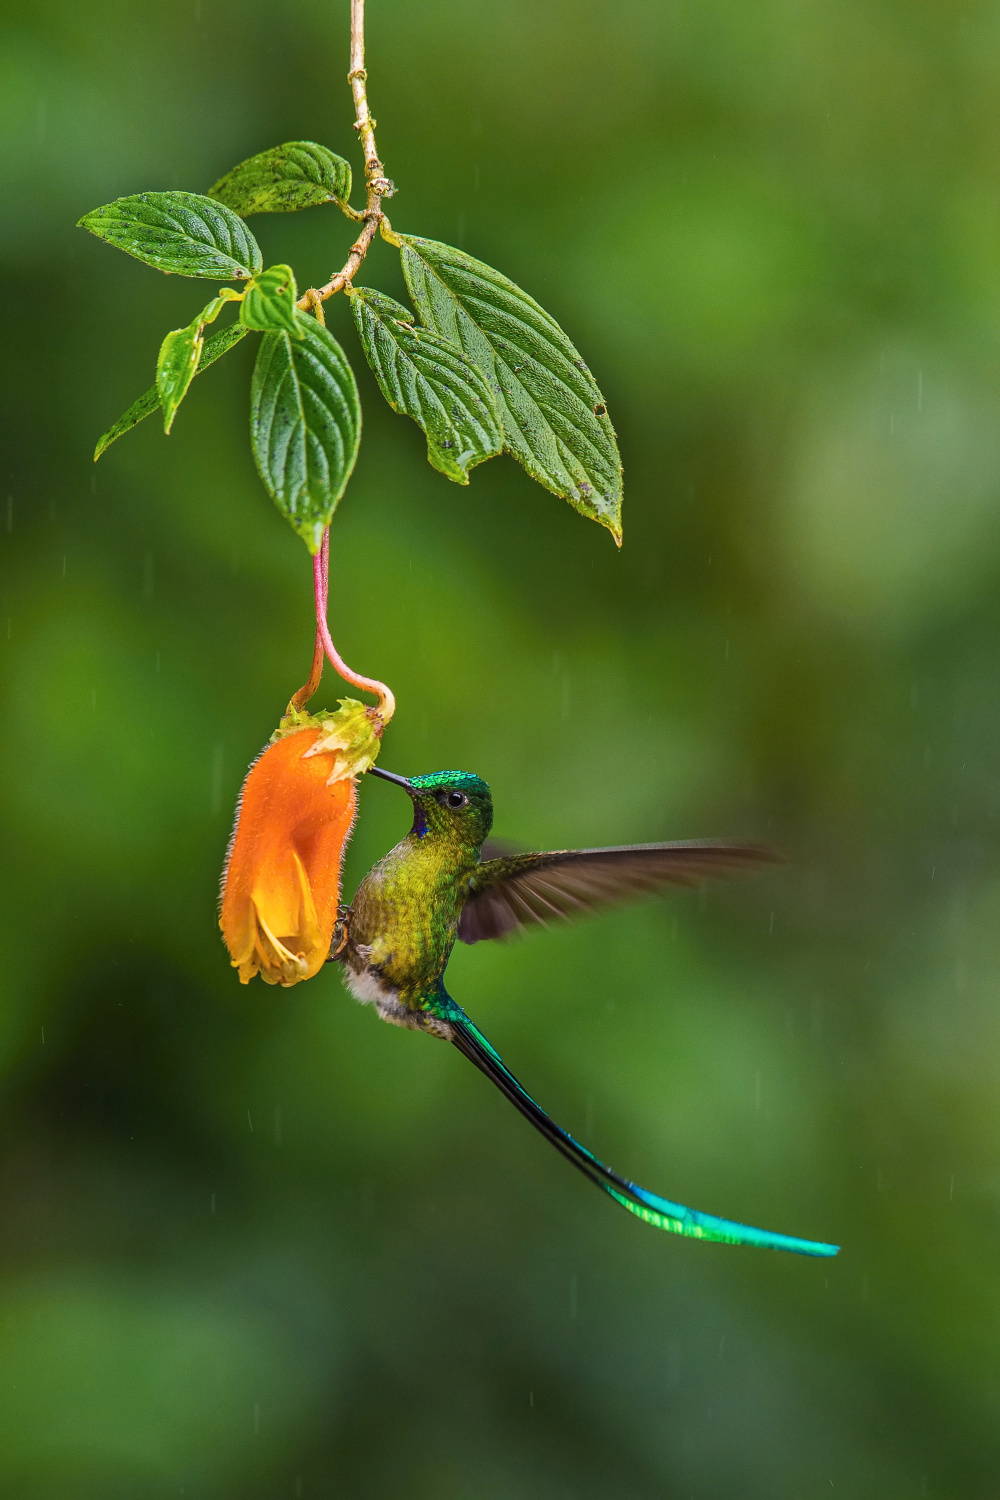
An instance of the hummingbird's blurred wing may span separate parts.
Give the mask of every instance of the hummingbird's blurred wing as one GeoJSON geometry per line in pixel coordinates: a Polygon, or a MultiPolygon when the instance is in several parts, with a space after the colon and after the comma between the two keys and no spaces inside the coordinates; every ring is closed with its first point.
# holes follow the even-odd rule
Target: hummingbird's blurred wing
{"type": "Polygon", "coordinates": [[[512,855],[484,860],[472,874],[470,891],[458,925],[458,938],[467,944],[500,937],[531,924],[544,925],[555,918],[568,920],[585,912],[670,886],[689,886],[754,867],[782,862],[783,856],[762,846],[709,841],[684,842],[512,855]]]}
{"type": "Polygon", "coordinates": [[[827,1257],[835,1255],[839,1247],[763,1230],[724,1219],[660,1198],[608,1168],[555,1122],[534,1101],[504,1065],[496,1051],[451,997],[442,993],[438,1013],[450,1023],[453,1044],[491,1080],[528,1121],[578,1169],[619,1204],[651,1226],[685,1236],[714,1241],[789,1251],[810,1256],[827,1257]]]}

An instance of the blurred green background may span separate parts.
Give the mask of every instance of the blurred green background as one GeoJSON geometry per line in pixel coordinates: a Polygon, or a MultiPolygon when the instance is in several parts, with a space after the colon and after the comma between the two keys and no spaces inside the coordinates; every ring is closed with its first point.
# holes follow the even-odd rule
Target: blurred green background
{"type": "MultiPolygon", "coordinates": [[[[2,484],[3,840],[0,1174],[0,1493],[21,1500],[374,1497],[438,1500],[778,1500],[996,1497],[1000,1472],[1000,884],[996,873],[1000,788],[1000,4],[932,0],[494,0],[369,0],[370,90],[398,228],[452,242],[507,272],[560,319],[597,374],[618,427],[626,466],[625,550],[501,458],[455,488],[428,467],[417,427],[389,413],[362,361],[342,297],[328,311],[358,371],[366,420],[360,461],[333,530],[332,629],[349,662],[392,683],[401,704],[382,758],[400,773],[460,765],[493,783],[499,832],[534,847],[722,835],[771,838],[793,857],[785,870],[455,956],[451,987],[535,1095],[602,1157],[654,1189],[706,1210],[845,1246],[831,1264],[656,1235],[593,1192],[453,1050],[379,1024],[327,974],[291,991],[239,986],[216,933],[215,890],[238,786],[311,657],[309,559],[255,477],[246,438],[251,339],[195,384],[168,440],[151,420],[92,466],[94,439],[151,382],[159,340],[206,301],[205,284],[160,276],[73,228],[85,210],[139,189],[204,189],[237,160],[286,138],[313,138],[357,159],[346,74],[347,2],[9,0],[0,73],[5,461],[2,484]]],[[[341,263],[353,230],[334,209],[252,221],[266,254],[315,284],[341,263]]],[[[366,783],[346,889],[409,823],[397,790],[366,783]]],[[[394,253],[377,244],[359,281],[404,296],[394,253]]]]}

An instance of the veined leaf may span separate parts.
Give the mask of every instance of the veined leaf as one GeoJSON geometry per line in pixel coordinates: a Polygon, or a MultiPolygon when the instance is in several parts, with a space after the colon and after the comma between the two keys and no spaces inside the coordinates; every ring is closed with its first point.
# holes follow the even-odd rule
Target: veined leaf
{"type": "Polygon", "coordinates": [[[429,463],[456,483],[468,484],[468,469],[503,451],[503,429],[496,398],[483,372],[466,357],[458,346],[427,328],[414,328],[410,311],[386,295],[366,288],[356,288],[351,296],[351,306],[364,351],[385,398],[393,409],[414,419],[427,435],[429,463]]]}
{"type": "Polygon", "coordinates": [[[306,316],[300,322],[301,337],[293,340],[287,332],[268,333],[262,338],[254,372],[251,395],[251,442],[259,473],[276,504],[315,555],[354,466],[360,439],[361,411],[354,375],[339,342],[313,318],[306,316]]]}
{"type": "Polygon", "coordinates": [[[262,256],[257,242],[239,217],[223,205],[203,195],[176,191],[144,193],[121,198],[84,216],[78,224],[109,243],[164,272],[204,278],[246,279],[262,269],[262,256]]]}
{"type": "Polygon", "coordinates": [[[245,293],[240,310],[240,319],[247,327],[267,332],[287,331],[296,339],[302,336],[300,325],[302,320],[296,310],[297,291],[294,273],[289,265],[278,264],[263,271],[252,279],[245,293]]]}
{"type": "Polygon", "coordinates": [[[162,342],[157,361],[157,390],[164,415],[164,432],[169,434],[176,411],[196,373],[202,353],[204,325],[215,320],[227,301],[236,299],[238,294],[230,290],[213,299],[188,326],[168,333],[162,342]]]}
{"type": "Polygon", "coordinates": [[[352,175],[349,163],[322,146],[310,141],[293,141],[262,152],[240,163],[213,185],[207,195],[242,216],[258,213],[287,213],[332,202],[345,204],[351,195],[352,175]]]}
{"type": "MultiPolygon", "coordinates": [[[[102,435],[95,449],[94,459],[95,463],[112,443],[160,408],[160,395],[155,384],[131,405],[123,415],[102,435]]],[[[204,342],[196,374],[200,374],[243,338],[248,330],[237,321],[204,342]]]]}
{"type": "Polygon", "coordinates": [[[536,480],[609,529],[618,544],[621,539],[621,460],[603,396],[584,361],[557,323],[526,293],[491,267],[445,244],[413,236],[398,235],[404,274],[421,322],[461,348],[468,359],[483,370],[499,401],[506,446],[536,480]]]}

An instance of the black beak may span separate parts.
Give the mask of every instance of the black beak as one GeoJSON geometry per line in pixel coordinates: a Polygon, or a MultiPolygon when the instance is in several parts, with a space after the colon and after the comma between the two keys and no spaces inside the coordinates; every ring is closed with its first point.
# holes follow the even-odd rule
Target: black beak
{"type": "Polygon", "coordinates": [[[411,797],[415,795],[415,789],[407,778],[384,770],[374,765],[369,768],[369,773],[399,786],[408,793],[411,797]]]}

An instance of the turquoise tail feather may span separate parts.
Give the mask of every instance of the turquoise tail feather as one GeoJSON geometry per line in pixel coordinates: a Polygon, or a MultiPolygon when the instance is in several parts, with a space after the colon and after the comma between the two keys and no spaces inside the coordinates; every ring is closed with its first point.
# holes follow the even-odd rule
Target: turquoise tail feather
{"type": "Polygon", "coordinates": [[[611,1170],[550,1118],[507,1069],[493,1047],[451,998],[438,997],[434,1011],[451,1024],[454,1044],[573,1165],[624,1208],[655,1227],[684,1236],[724,1243],[756,1246],[817,1257],[835,1256],[840,1247],[755,1228],[694,1210],[655,1195],[611,1170]]]}

